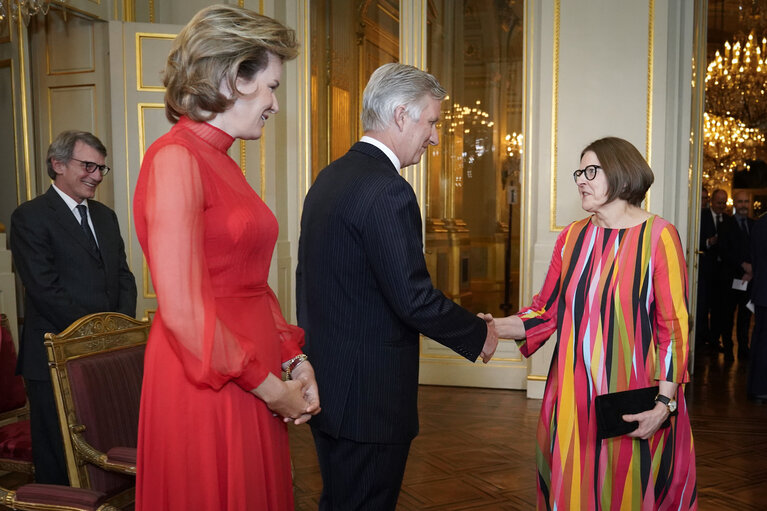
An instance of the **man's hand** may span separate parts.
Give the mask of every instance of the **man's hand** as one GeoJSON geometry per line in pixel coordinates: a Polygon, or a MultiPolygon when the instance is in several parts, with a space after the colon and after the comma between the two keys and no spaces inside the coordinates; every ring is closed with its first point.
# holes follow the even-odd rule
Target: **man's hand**
{"type": "Polygon", "coordinates": [[[492,314],[487,314],[479,313],[478,316],[483,319],[484,319],[487,325],[487,336],[480,356],[485,364],[489,362],[496,350],[498,345],[498,335],[495,326],[494,320],[492,314]]]}
{"type": "Polygon", "coordinates": [[[302,381],[304,393],[304,398],[308,405],[306,412],[299,417],[295,419],[295,424],[298,425],[305,423],[314,415],[320,412],[320,400],[314,371],[308,359],[294,368],[291,373],[291,377],[295,380],[302,381]]]}

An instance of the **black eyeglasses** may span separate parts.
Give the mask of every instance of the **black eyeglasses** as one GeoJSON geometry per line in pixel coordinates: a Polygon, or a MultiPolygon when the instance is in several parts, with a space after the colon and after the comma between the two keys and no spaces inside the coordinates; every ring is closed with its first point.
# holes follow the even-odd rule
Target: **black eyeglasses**
{"type": "Polygon", "coordinates": [[[87,173],[91,173],[95,172],[98,168],[102,176],[107,175],[111,169],[106,165],[101,165],[94,162],[80,160],[76,158],[70,158],[73,160],[82,163],[87,173]]]}
{"type": "Polygon", "coordinates": [[[578,169],[573,172],[573,178],[577,183],[577,178],[584,175],[587,180],[591,180],[595,179],[597,173],[597,169],[601,169],[602,167],[598,165],[589,165],[582,169],[578,169]]]}

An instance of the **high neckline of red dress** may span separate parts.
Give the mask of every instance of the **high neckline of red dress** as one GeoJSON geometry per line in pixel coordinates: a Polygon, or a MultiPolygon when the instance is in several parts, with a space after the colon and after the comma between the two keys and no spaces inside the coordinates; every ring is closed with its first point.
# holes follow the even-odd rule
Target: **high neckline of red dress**
{"type": "Polygon", "coordinates": [[[226,152],[231,146],[235,139],[230,135],[224,131],[205,122],[196,122],[183,115],[178,122],[179,126],[189,130],[202,139],[217,149],[226,152]]]}

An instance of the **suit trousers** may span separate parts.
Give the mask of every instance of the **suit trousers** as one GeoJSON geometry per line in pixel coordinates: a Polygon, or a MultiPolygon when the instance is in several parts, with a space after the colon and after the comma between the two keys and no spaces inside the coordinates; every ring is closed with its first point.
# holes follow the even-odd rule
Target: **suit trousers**
{"type": "Polygon", "coordinates": [[[730,289],[728,293],[722,333],[722,345],[726,352],[732,353],[733,347],[732,330],[735,323],[738,348],[739,355],[747,355],[749,350],[749,330],[751,318],[751,312],[746,306],[749,300],[749,296],[747,292],[738,290],[730,289]],[[737,322],[735,319],[737,310],[737,322]]]}
{"type": "Polygon", "coordinates": [[[323,489],[319,505],[319,511],[395,511],[404,474],[410,443],[363,443],[343,438],[335,438],[315,428],[311,428],[318,456],[323,482],[323,489]]]}
{"type": "Polygon", "coordinates": [[[747,385],[747,392],[749,397],[758,397],[762,399],[767,398],[767,307],[760,306],[756,306],[755,313],[755,325],[751,342],[751,350],[748,370],[747,385]]]}
{"type": "Polygon", "coordinates": [[[25,383],[29,402],[32,449],[35,472],[35,483],[57,484],[68,486],[69,482],[63,444],[63,440],[57,414],[51,380],[35,380],[25,379],[25,383]]]}

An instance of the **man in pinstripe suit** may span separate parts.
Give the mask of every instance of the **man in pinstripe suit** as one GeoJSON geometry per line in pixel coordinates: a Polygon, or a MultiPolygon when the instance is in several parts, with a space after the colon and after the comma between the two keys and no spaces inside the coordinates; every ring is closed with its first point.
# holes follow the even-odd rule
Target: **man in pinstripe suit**
{"type": "Polygon", "coordinates": [[[399,175],[400,169],[418,162],[428,147],[438,143],[436,126],[446,92],[433,76],[408,65],[386,64],[375,71],[364,91],[362,119],[364,136],[344,155],[323,170],[306,196],[302,217],[297,276],[298,323],[306,332],[305,351],[314,366],[324,409],[311,422],[324,485],[319,510],[395,510],[411,440],[418,434],[417,401],[419,357],[419,331],[474,362],[480,354],[487,363],[499,342],[493,327],[454,303],[433,287],[422,252],[422,229],[420,211],[411,185],[399,175]]]}

